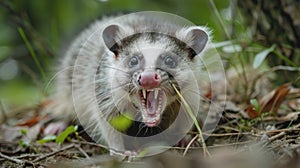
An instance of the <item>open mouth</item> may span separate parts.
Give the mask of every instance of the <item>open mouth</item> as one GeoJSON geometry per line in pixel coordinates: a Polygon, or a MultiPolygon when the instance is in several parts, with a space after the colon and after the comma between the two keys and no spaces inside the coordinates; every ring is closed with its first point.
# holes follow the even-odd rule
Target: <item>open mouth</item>
{"type": "Polygon", "coordinates": [[[167,99],[165,92],[160,88],[154,88],[152,89],[143,89],[139,90],[138,95],[140,99],[141,103],[141,109],[142,113],[143,121],[148,127],[154,127],[160,124],[161,116],[166,105],[167,99]]]}

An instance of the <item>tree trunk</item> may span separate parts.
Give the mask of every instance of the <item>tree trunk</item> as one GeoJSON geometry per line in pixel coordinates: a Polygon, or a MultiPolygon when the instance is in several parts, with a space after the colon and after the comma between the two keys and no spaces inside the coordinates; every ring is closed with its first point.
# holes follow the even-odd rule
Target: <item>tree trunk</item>
{"type": "MultiPolygon", "coordinates": [[[[247,24],[251,26],[254,37],[253,36],[254,41],[259,43],[267,47],[276,44],[276,52],[280,53],[290,60],[294,66],[300,67],[300,0],[276,0],[272,1],[256,0],[250,0],[240,1],[238,0],[237,3],[240,10],[247,24]]],[[[280,65],[287,65],[291,66],[291,64],[274,54],[269,56],[268,60],[271,66],[280,65]]],[[[284,79],[286,80],[296,82],[299,87],[300,82],[295,80],[299,76],[299,72],[294,73],[291,76],[291,72],[281,72],[289,75],[283,75],[288,78],[284,79]]]]}

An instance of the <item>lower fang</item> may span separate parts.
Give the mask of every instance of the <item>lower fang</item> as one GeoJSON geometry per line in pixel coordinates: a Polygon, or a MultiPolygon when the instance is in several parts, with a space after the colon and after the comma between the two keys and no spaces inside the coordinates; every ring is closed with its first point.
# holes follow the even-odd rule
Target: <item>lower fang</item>
{"type": "Polygon", "coordinates": [[[159,90],[157,89],[154,90],[154,94],[155,96],[154,95],[155,99],[157,99],[158,93],[159,90]]]}

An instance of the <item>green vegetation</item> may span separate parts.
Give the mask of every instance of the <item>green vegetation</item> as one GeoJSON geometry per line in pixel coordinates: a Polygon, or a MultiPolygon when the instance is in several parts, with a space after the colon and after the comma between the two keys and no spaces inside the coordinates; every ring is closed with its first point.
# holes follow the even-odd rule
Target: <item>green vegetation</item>
{"type": "MultiPolygon", "coordinates": [[[[125,1],[121,0],[80,0],[76,1],[70,0],[56,0],[50,1],[30,0],[26,1],[10,0],[0,2],[0,70],[5,76],[9,76],[8,80],[0,74],[0,101],[3,101],[5,105],[10,106],[35,103],[37,99],[43,99],[43,97],[51,92],[51,90],[44,90],[45,85],[51,78],[56,62],[59,57],[65,50],[69,43],[79,31],[95,20],[108,15],[114,15],[123,13],[142,11],[160,11],[172,13],[183,17],[198,25],[206,25],[213,30],[214,39],[219,41],[224,38],[224,33],[211,9],[208,1],[197,1],[189,0],[185,1],[177,0],[150,1],[132,0],[125,1]],[[12,60],[17,62],[16,66],[8,68],[1,68],[3,65],[12,60]]],[[[216,3],[217,9],[223,13],[228,12],[228,1],[217,1],[216,3]]]]}

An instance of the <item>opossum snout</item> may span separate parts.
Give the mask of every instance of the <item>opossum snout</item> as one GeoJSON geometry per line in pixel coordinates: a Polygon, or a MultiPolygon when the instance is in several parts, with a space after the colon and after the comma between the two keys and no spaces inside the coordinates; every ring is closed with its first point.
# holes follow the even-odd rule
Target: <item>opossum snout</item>
{"type": "Polygon", "coordinates": [[[153,71],[143,71],[139,76],[138,81],[139,85],[145,89],[150,89],[155,88],[159,86],[161,82],[161,78],[159,74],[157,72],[153,71]]]}

